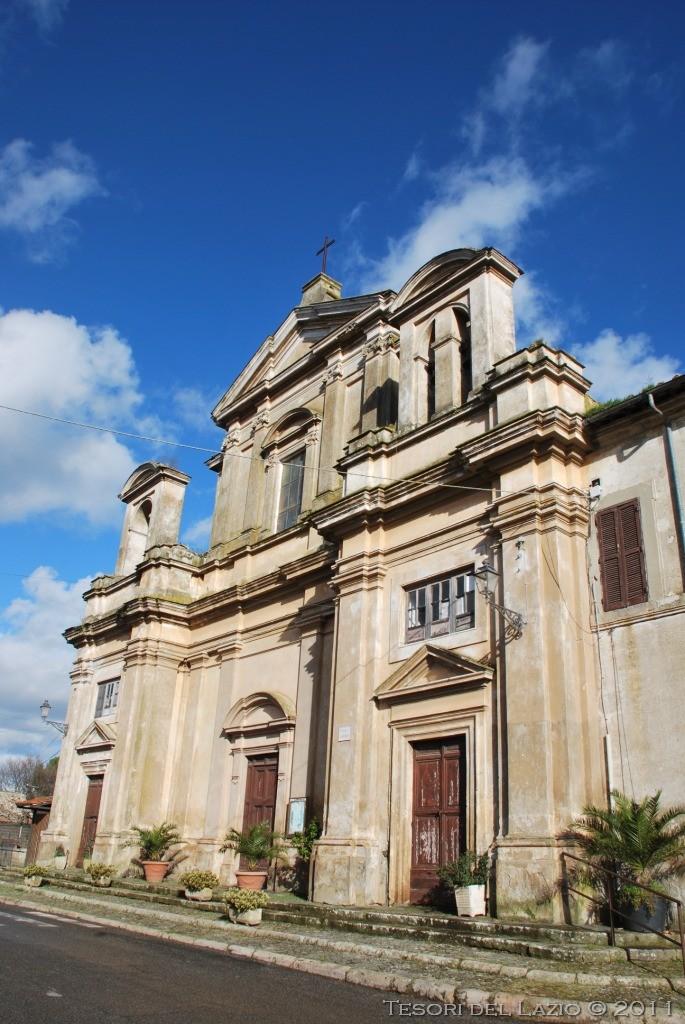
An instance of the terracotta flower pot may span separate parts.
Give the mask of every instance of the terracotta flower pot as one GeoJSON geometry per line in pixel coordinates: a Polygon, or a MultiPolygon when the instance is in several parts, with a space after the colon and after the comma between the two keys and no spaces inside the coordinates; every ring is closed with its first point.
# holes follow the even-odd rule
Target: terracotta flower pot
{"type": "Polygon", "coordinates": [[[236,871],[236,878],[237,886],[240,888],[255,890],[260,890],[264,888],[267,877],[267,871],[236,871]]]}
{"type": "Polygon", "coordinates": [[[141,861],[145,874],[146,881],[152,884],[156,884],[162,881],[165,877],[169,868],[168,862],[156,861],[141,861]]]}

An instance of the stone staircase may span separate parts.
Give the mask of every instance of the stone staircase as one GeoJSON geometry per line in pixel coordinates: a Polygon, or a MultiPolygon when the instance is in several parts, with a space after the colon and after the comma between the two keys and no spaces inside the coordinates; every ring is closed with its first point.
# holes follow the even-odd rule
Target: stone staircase
{"type": "Polygon", "coordinates": [[[396,981],[411,972],[415,987],[424,977],[446,979],[453,985],[470,983],[472,989],[488,993],[496,982],[499,991],[559,999],[643,999],[685,1010],[685,980],[679,949],[653,936],[617,931],[617,946],[610,946],[608,930],[601,927],[574,928],[532,921],[461,918],[434,910],[414,907],[358,908],[311,904],[283,893],[272,896],[259,929],[247,929],[227,924],[224,903],[188,904],[172,879],[156,887],[135,879],[115,879],[111,888],[97,888],[78,872],[52,873],[47,884],[33,890],[25,889],[20,870],[0,867],[0,900],[23,902],[59,914],[68,913],[180,941],[204,941],[242,956],[230,942],[249,941],[254,959],[275,957],[298,970],[302,963],[314,964],[313,972],[336,971],[353,975],[361,971],[396,981]]]}

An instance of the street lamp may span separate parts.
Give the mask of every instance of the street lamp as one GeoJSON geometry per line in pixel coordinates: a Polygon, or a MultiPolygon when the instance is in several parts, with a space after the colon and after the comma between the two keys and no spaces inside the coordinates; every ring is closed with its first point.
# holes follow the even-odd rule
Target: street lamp
{"type": "Polygon", "coordinates": [[[50,720],[48,716],[52,708],[47,698],[40,706],[40,712],[42,720],[46,724],[51,725],[59,731],[63,736],[67,736],[68,727],[68,723],[50,720]]]}
{"type": "Polygon", "coordinates": [[[505,641],[521,638],[523,630],[523,626],[527,624],[525,618],[522,614],[497,603],[495,599],[495,585],[500,573],[484,559],[482,565],[471,573],[476,582],[477,590],[485,599],[488,605],[502,616],[506,623],[505,634],[505,641]]]}

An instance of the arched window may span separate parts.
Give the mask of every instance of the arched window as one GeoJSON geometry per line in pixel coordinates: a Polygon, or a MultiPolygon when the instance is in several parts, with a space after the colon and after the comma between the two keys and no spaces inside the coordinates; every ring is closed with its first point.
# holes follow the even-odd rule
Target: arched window
{"type": "Polygon", "coordinates": [[[124,572],[131,572],[143,560],[147,544],[152,508],[151,500],[146,499],[132,511],[128,535],[127,556],[124,572]]]}

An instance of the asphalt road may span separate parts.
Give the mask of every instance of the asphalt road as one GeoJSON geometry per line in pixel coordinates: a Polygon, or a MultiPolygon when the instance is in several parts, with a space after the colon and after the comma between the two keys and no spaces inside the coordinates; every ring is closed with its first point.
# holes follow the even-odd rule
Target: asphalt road
{"type": "Polygon", "coordinates": [[[382,999],[398,999],[397,994],[385,993],[290,970],[233,959],[224,954],[196,949],[36,913],[1,903],[0,908],[0,1024],[188,1024],[307,1024],[384,1022],[391,1019],[382,999]]]}

